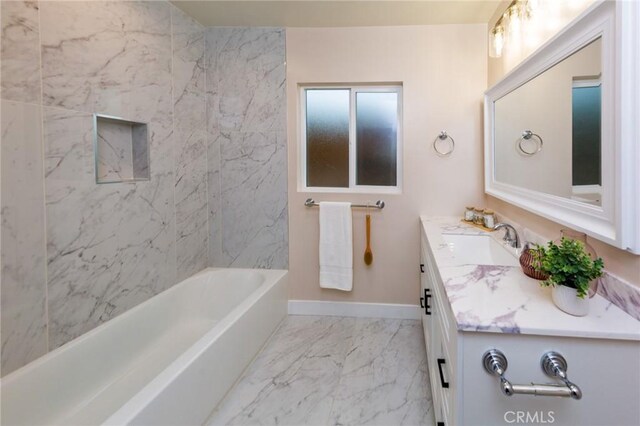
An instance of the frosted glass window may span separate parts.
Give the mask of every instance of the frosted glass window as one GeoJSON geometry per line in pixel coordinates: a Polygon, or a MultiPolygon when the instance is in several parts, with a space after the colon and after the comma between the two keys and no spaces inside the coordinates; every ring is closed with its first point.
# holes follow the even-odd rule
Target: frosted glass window
{"type": "Polygon", "coordinates": [[[349,90],[315,89],[306,91],[307,187],[349,187],[349,112],[350,94],[349,90]]]}
{"type": "Polygon", "coordinates": [[[397,165],[398,97],[397,93],[371,92],[373,93],[360,92],[356,93],[356,155],[357,159],[356,168],[356,184],[372,186],[396,186],[397,180],[397,165]]]}
{"type": "Polygon", "coordinates": [[[400,162],[401,134],[401,86],[377,86],[301,87],[301,129],[302,133],[301,152],[302,172],[299,181],[302,187],[322,190],[335,188],[337,193],[352,190],[359,192],[397,192],[400,188],[401,166],[400,162]]]}

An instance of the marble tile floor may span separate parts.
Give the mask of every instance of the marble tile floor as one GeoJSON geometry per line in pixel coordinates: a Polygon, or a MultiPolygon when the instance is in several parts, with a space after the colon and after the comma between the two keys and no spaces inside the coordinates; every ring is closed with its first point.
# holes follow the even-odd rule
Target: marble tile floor
{"type": "Polygon", "coordinates": [[[206,425],[385,425],[435,425],[421,322],[409,320],[303,316],[288,316],[250,366],[207,421],[206,425]]]}

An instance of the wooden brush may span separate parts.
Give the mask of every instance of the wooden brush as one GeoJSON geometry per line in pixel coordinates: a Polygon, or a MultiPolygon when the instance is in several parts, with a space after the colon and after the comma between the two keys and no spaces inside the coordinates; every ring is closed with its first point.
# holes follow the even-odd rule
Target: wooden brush
{"type": "Polygon", "coordinates": [[[371,217],[368,213],[366,216],[366,247],[364,255],[364,261],[366,265],[371,265],[371,264],[373,260],[373,254],[370,245],[371,222],[371,217]]]}

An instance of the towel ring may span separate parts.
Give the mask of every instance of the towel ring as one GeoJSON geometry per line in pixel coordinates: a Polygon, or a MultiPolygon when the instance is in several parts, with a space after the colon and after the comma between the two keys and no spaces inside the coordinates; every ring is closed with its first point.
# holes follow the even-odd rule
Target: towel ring
{"type": "Polygon", "coordinates": [[[433,143],[433,147],[437,154],[444,157],[447,156],[451,155],[455,148],[455,142],[453,138],[449,135],[448,135],[446,131],[441,131],[439,135],[434,139],[433,143]],[[447,151],[443,152],[439,150],[437,146],[438,142],[439,141],[443,141],[447,140],[448,138],[450,141],[450,149],[447,151]]]}
{"type": "Polygon", "coordinates": [[[527,156],[531,156],[536,154],[541,151],[543,146],[543,142],[542,138],[538,135],[529,130],[525,130],[522,134],[520,138],[516,141],[517,145],[517,149],[523,154],[527,156]],[[531,140],[533,137],[536,144],[536,149],[532,151],[528,151],[523,148],[523,142],[531,140]]]}

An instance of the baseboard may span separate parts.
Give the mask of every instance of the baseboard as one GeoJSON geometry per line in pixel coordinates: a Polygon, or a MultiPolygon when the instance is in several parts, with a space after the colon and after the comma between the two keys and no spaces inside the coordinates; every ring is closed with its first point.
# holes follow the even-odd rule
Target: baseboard
{"type": "Polygon", "coordinates": [[[308,300],[289,300],[288,305],[288,311],[289,315],[302,315],[335,316],[375,318],[404,319],[410,319],[419,320],[421,316],[420,306],[416,305],[375,303],[339,302],[308,300]]]}

